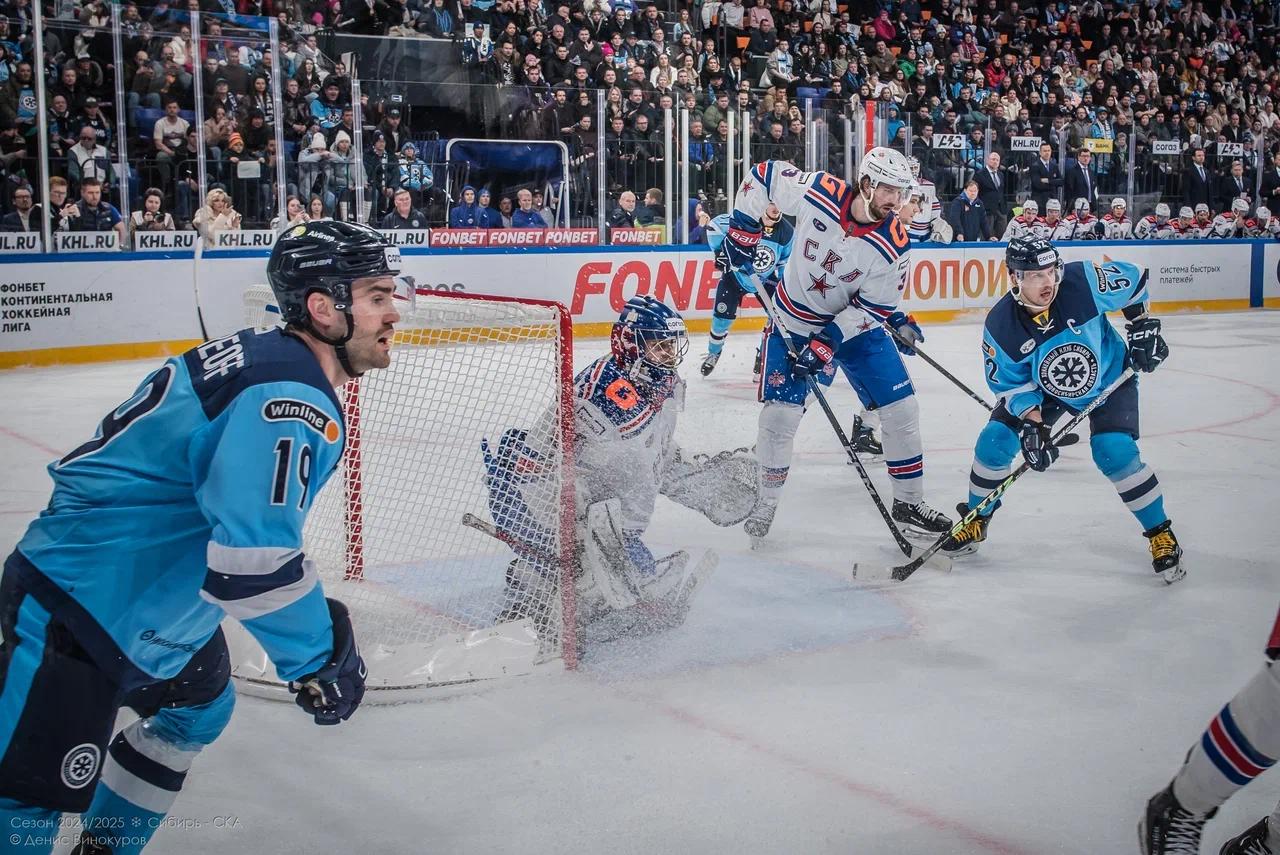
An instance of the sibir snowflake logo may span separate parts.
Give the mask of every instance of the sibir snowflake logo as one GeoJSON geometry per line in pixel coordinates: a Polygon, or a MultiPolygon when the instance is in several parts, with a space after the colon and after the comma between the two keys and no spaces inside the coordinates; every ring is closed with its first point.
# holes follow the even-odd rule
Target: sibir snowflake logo
{"type": "Polygon", "coordinates": [[[72,748],[64,756],[61,766],[61,778],[65,786],[71,789],[81,789],[94,780],[101,758],[101,752],[97,745],[90,743],[83,743],[72,748]]]}
{"type": "Polygon", "coordinates": [[[1098,378],[1099,366],[1096,355],[1088,348],[1081,344],[1071,342],[1057,347],[1049,352],[1039,366],[1038,375],[1041,386],[1056,397],[1067,399],[1078,399],[1087,394],[1094,386],[1098,378]]]}

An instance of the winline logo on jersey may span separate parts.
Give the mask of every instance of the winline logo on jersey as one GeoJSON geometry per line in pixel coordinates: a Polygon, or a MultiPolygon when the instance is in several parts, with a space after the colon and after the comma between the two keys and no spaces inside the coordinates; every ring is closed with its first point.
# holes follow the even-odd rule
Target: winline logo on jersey
{"type": "Polygon", "coordinates": [[[263,405],[262,416],[267,422],[292,421],[299,421],[316,431],[329,443],[338,442],[340,431],[338,424],[319,408],[307,402],[288,398],[270,399],[263,405]]]}

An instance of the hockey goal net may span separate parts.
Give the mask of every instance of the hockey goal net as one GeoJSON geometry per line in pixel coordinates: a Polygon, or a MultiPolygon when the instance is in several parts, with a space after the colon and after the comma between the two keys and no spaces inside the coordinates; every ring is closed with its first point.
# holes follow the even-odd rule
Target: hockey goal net
{"type": "MultiPolygon", "coordinates": [[[[567,577],[573,540],[573,491],[570,473],[572,427],[572,329],[567,309],[551,302],[419,290],[414,308],[398,325],[389,369],[371,371],[339,390],[348,431],[343,461],[316,500],[305,526],[304,551],[316,564],[327,594],[349,606],[361,651],[369,669],[369,687],[389,695],[427,687],[522,673],[557,659],[575,665],[573,585],[567,577]],[[527,431],[529,445],[545,450],[540,477],[546,478],[546,507],[529,509],[537,518],[552,521],[554,530],[539,546],[560,559],[539,585],[525,587],[521,614],[511,615],[507,571],[514,552],[492,534],[463,524],[464,514],[489,522],[484,443],[492,450],[510,428],[527,431]]],[[[278,322],[269,288],[255,285],[245,293],[246,320],[257,328],[278,322]]],[[[236,654],[236,675],[249,682],[279,684],[259,648],[253,655],[236,654]]],[[[236,632],[242,649],[247,633],[236,632]]]]}

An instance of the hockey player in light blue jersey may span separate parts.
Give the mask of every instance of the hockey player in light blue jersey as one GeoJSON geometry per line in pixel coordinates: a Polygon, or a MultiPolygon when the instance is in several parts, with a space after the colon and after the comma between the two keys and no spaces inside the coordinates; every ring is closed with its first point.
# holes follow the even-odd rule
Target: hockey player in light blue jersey
{"type": "MultiPolygon", "coordinates": [[[[999,403],[978,439],[971,473],[969,501],[957,507],[962,516],[1008,476],[1019,446],[1031,469],[1045,471],[1058,456],[1058,449],[1049,441],[1051,424],[1066,411],[1080,411],[1120,376],[1127,363],[1142,372],[1154,371],[1168,355],[1159,320],[1148,315],[1147,271],[1127,262],[1074,262],[1064,265],[1056,248],[1047,240],[1031,237],[1012,240],[1005,255],[1011,283],[1009,292],[997,302],[986,319],[982,346],[986,378],[999,403]],[[1127,343],[1111,325],[1105,313],[1121,309],[1127,321],[1127,343]]],[[[1154,569],[1168,584],[1183,578],[1182,551],[1172,531],[1156,474],[1140,457],[1137,441],[1139,437],[1138,383],[1136,376],[1112,393],[1090,416],[1092,456],[1097,467],[1109,479],[1149,540],[1154,569]]],[[[991,517],[989,512],[978,517],[950,540],[944,549],[958,555],[973,552],[986,537],[991,517]]]]}
{"type": "MultiPolygon", "coordinates": [[[[755,250],[752,269],[768,290],[774,288],[790,255],[794,229],[790,222],[783,218],[776,205],[770,204],[761,216],[762,232],[755,250]]],[[[723,271],[716,290],[708,349],[700,368],[702,376],[710,375],[719,361],[727,335],[736,317],[743,297],[754,291],[754,284],[744,283],[738,271],[723,271]]],[[[708,241],[713,254],[718,252],[730,228],[731,215],[723,214],[714,218],[708,231],[708,241]]],[[[757,352],[757,374],[759,356],[757,352]]]]}
{"type": "Polygon", "coordinates": [[[137,853],[170,810],[196,757],[226,726],[234,705],[227,648],[219,623],[229,615],[254,635],[297,694],[297,704],[320,724],[335,724],[351,716],[363,697],[365,673],[345,606],[324,596],[313,566],[301,552],[303,523],[314,498],[339,465],[346,433],[335,388],[363,372],[388,366],[390,336],[399,317],[393,292],[400,287],[398,251],[371,228],[329,221],[299,225],[278,239],[267,272],[287,327],[264,332],[244,330],[173,357],[144,379],[132,396],[104,418],[95,436],[48,467],[54,486],[50,502],[5,561],[0,591],[0,816],[8,852],[50,852],[62,812],[84,813],[79,853],[137,853]],[[111,739],[118,709],[132,707],[142,717],[111,739]]]}

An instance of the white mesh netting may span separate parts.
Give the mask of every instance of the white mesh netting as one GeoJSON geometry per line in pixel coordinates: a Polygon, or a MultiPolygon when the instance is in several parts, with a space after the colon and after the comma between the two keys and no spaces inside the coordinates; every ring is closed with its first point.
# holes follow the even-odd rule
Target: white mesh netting
{"type": "MultiPolygon", "coordinates": [[[[565,640],[562,596],[573,596],[559,584],[562,564],[546,562],[532,583],[527,573],[513,592],[506,573],[514,555],[508,545],[462,522],[465,514],[492,521],[483,440],[494,455],[509,429],[524,431],[522,448],[539,450],[509,460],[521,473],[536,478],[537,489],[502,494],[528,503],[529,517],[547,525],[525,534],[538,550],[559,557],[565,548],[566,494],[562,406],[571,394],[570,334],[558,306],[472,297],[419,294],[413,313],[398,325],[390,369],[372,372],[340,389],[349,433],[344,460],[313,506],[305,528],[304,551],[317,565],[327,594],[348,604],[372,686],[397,689],[492,675],[493,662],[517,661],[522,644],[537,663],[562,656],[565,640]],[[467,666],[469,653],[489,665],[467,666]],[[506,631],[487,632],[500,623],[506,631]]],[[[245,300],[251,323],[260,327],[260,295],[250,288],[245,300]]]]}

